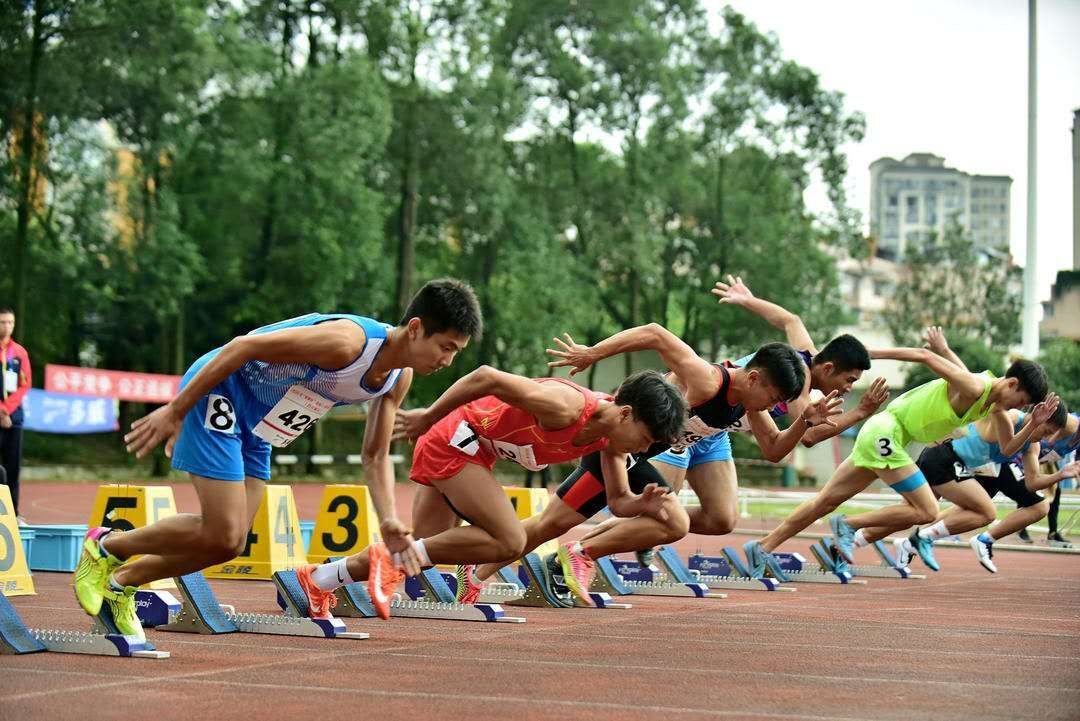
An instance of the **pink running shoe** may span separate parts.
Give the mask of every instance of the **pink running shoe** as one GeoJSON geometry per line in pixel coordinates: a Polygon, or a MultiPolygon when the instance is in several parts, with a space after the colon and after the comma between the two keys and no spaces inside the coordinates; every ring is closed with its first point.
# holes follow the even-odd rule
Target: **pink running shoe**
{"type": "Polygon", "coordinates": [[[588,590],[596,563],[583,552],[578,552],[574,550],[575,543],[571,542],[558,546],[558,559],[563,569],[565,584],[583,605],[594,606],[588,590]]]}

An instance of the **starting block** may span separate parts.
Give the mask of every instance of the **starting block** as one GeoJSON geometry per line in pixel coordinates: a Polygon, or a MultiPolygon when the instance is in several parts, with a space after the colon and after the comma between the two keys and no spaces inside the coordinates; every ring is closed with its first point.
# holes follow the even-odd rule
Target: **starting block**
{"type": "Polygon", "coordinates": [[[823,569],[828,569],[827,563],[831,563],[835,567],[835,571],[846,571],[857,577],[862,576],[877,578],[909,579],[926,579],[925,575],[912,573],[908,567],[899,566],[894,558],[881,541],[874,542],[873,547],[881,559],[881,564],[876,566],[870,565],[853,565],[848,563],[839,552],[832,538],[824,537],[811,547],[812,551],[823,569]]]}
{"type": "MultiPolygon", "coordinates": [[[[182,599],[179,610],[170,615],[167,624],[153,626],[158,630],[212,635],[231,633],[245,633],[349,639],[359,640],[369,638],[369,634],[348,632],[343,622],[338,618],[316,619],[269,614],[236,612],[222,607],[203,575],[197,572],[175,578],[182,599]]],[[[153,604],[148,603],[144,606],[137,601],[140,618],[144,624],[161,620],[152,616],[153,604]]],[[[294,595],[298,587],[291,589],[285,588],[275,573],[274,579],[280,597],[294,595]]],[[[295,572],[292,577],[295,584],[295,572]]]]}
{"type": "Polygon", "coordinates": [[[847,563],[843,560],[839,565],[833,560],[829,551],[819,544],[814,544],[811,548],[812,553],[818,561],[819,569],[813,569],[808,567],[806,559],[798,553],[774,553],[786,574],[790,577],[792,582],[801,582],[866,585],[866,580],[856,580],[847,568],[847,563]]]}
{"type": "Polygon", "coordinates": [[[685,565],[673,547],[663,546],[656,550],[656,562],[662,572],[673,581],[684,583],[696,582],[705,584],[711,589],[767,591],[795,591],[796,589],[784,586],[774,578],[751,578],[734,574],[731,565],[724,556],[712,557],[696,554],[690,557],[689,567],[685,565]]]}
{"type": "MultiPolygon", "coordinates": [[[[396,596],[390,603],[391,617],[483,622],[524,623],[526,618],[507,616],[499,604],[479,603],[473,605],[457,603],[455,596],[437,569],[429,567],[418,577],[420,597],[403,599],[396,596]]],[[[366,582],[355,582],[338,588],[335,594],[339,600],[335,609],[339,616],[363,618],[371,618],[377,616],[366,587],[366,582]]],[[[307,617],[306,595],[300,590],[295,578],[295,571],[283,571],[275,574],[275,578],[281,578],[297,587],[290,600],[279,587],[279,602],[286,614],[307,617]]]]}
{"type": "Polygon", "coordinates": [[[626,561],[605,557],[596,560],[596,575],[589,589],[623,595],[630,593],[645,596],[663,596],[709,598],[725,598],[726,594],[712,592],[706,584],[695,582],[676,582],[661,578],[649,568],[644,568],[635,561],[626,561]]]}
{"type": "MultiPolygon", "coordinates": [[[[509,602],[509,605],[552,608],[571,608],[551,591],[545,560],[535,553],[529,553],[521,561],[522,571],[528,580],[524,593],[519,599],[509,602]]],[[[585,605],[575,597],[572,607],[608,609],[631,609],[631,604],[614,602],[609,592],[590,589],[589,596],[593,602],[592,606],[585,605]]]]}
{"type": "Polygon", "coordinates": [[[102,611],[104,618],[95,618],[94,630],[87,632],[56,629],[31,629],[26,626],[6,597],[0,594],[0,655],[46,652],[160,659],[169,658],[170,652],[157,650],[152,644],[137,637],[119,634],[106,606],[102,611]]]}

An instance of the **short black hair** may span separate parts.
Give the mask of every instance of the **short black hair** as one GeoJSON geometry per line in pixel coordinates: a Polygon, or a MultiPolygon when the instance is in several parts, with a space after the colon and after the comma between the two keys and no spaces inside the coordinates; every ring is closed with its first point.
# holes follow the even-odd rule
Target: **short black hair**
{"type": "Polygon", "coordinates": [[[766,376],[769,383],[778,389],[787,401],[796,398],[802,393],[805,382],[805,365],[802,359],[792,347],[784,343],[776,342],[762,345],[745,367],[759,370],[766,376]]]}
{"type": "Polygon", "coordinates": [[[646,370],[632,374],[621,383],[614,396],[615,404],[630,406],[635,419],[644,423],[655,441],[667,443],[673,442],[683,431],[688,411],[688,405],[682,393],[673,385],[664,379],[662,374],[654,370],[646,370]]]}
{"type": "Polygon", "coordinates": [[[830,341],[812,360],[812,365],[818,365],[828,362],[832,362],[837,372],[844,372],[857,369],[869,370],[871,366],[871,360],[868,352],[864,344],[850,334],[843,334],[830,341]]]}
{"type": "Polygon", "coordinates": [[[442,278],[429,281],[417,292],[410,302],[399,324],[404,327],[412,318],[419,318],[424,328],[425,336],[448,331],[455,331],[465,336],[480,338],[483,328],[482,312],[474,291],[468,284],[453,278],[442,278]]]}
{"type": "Polygon", "coordinates": [[[1064,399],[1059,398],[1059,402],[1055,411],[1047,421],[1054,427],[1060,429],[1065,427],[1068,414],[1068,409],[1067,404],[1064,399]]]}
{"type": "Polygon", "coordinates": [[[14,310],[12,308],[8,307],[4,306],[6,307],[0,307],[0,314],[10,314],[14,316],[15,314],[14,310]]]}
{"type": "Polygon", "coordinates": [[[1029,395],[1031,403],[1041,403],[1045,398],[1048,391],[1048,383],[1046,374],[1042,366],[1033,361],[1020,359],[1013,362],[1005,373],[1005,378],[1014,378],[1018,380],[1020,389],[1024,391],[1029,395]]]}

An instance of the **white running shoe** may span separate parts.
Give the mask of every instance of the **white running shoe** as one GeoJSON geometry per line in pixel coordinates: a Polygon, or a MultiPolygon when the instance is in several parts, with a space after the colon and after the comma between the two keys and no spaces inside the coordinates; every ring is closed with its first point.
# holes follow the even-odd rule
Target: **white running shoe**
{"type": "Polygon", "coordinates": [[[992,562],[992,543],[988,543],[982,540],[981,534],[970,539],[969,544],[975,553],[980,564],[987,570],[992,573],[997,573],[996,565],[992,562]]]}
{"type": "Polygon", "coordinates": [[[915,549],[907,538],[893,540],[894,559],[899,567],[904,568],[908,567],[915,553],[915,549]]]}

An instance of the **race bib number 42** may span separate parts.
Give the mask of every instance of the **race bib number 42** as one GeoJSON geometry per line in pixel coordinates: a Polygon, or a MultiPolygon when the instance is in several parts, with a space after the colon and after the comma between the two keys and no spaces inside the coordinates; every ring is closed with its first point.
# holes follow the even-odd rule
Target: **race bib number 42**
{"type": "Polygon", "coordinates": [[[256,426],[252,432],[275,447],[285,447],[302,434],[333,406],[334,402],[327,399],[312,390],[297,385],[291,387],[282,398],[256,426]]]}

